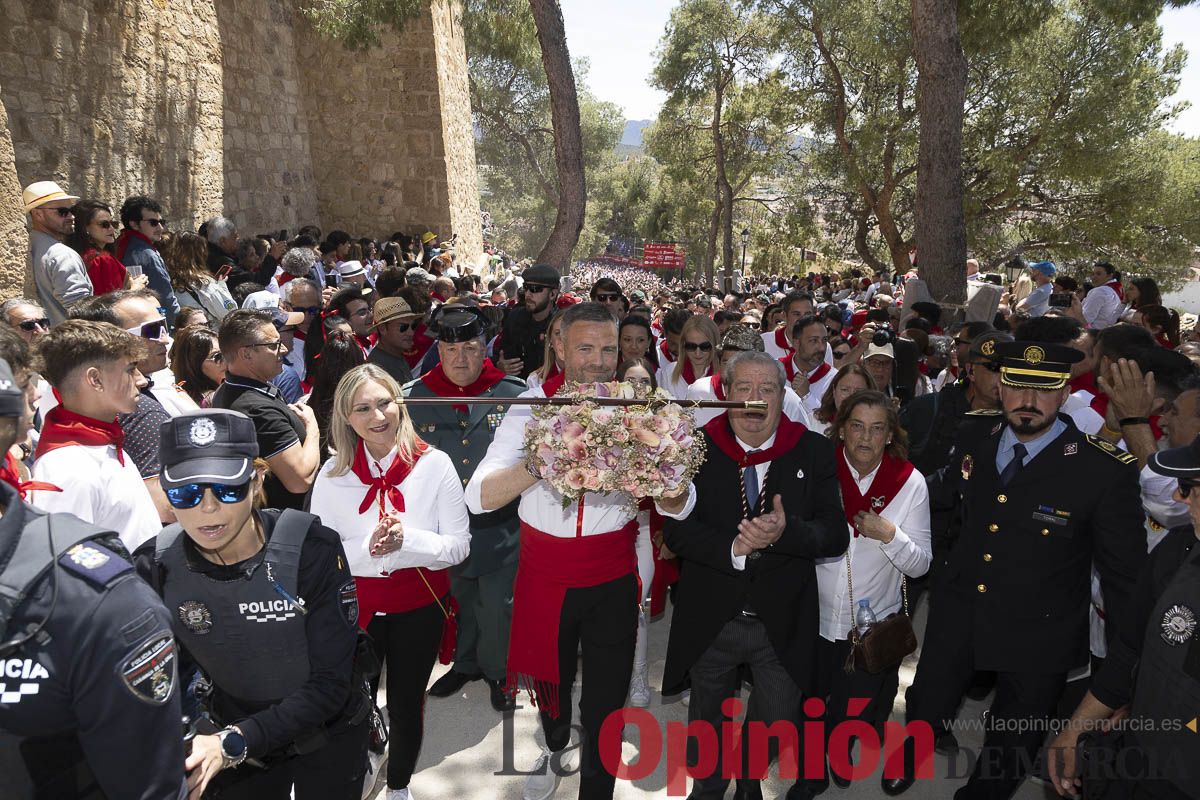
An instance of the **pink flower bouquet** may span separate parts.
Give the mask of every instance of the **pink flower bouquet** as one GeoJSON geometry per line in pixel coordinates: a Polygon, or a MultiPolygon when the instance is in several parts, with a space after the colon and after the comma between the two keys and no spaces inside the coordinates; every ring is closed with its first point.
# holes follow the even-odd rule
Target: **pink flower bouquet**
{"type": "Polygon", "coordinates": [[[705,459],[704,437],[696,435],[694,417],[671,400],[661,389],[648,393],[628,383],[611,382],[579,385],[572,391],[579,404],[564,406],[535,406],[525,432],[525,449],[531,468],[563,495],[563,508],[577,501],[585,492],[623,492],[635,500],[642,498],[657,499],[677,493],[695,474],[705,459]],[[644,404],[625,406],[603,406],[588,400],[592,397],[617,397],[644,400],[644,404]]]}

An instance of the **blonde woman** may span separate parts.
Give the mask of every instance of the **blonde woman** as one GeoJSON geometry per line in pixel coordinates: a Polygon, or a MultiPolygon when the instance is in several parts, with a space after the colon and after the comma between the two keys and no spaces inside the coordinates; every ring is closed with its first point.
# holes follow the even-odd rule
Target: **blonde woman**
{"type": "Polygon", "coordinates": [[[546,332],[545,343],[545,352],[542,366],[531,373],[526,379],[527,388],[536,388],[562,372],[561,366],[558,362],[554,344],[559,334],[561,319],[562,314],[555,314],[552,318],[546,332]]]}
{"type": "Polygon", "coordinates": [[[334,457],[323,465],[314,486],[310,510],[340,534],[357,590],[360,626],[370,633],[380,657],[387,665],[387,698],[392,725],[388,765],[388,800],[409,800],[408,786],[420,749],[423,732],[423,698],[439,648],[450,600],[448,568],[465,560],[470,546],[469,522],[460,481],[448,456],[417,437],[396,381],[378,365],[366,364],[350,370],[337,385],[329,428],[334,457]]]}
{"type": "Polygon", "coordinates": [[[696,381],[712,374],[721,337],[718,328],[712,320],[703,314],[695,314],[686,321],[680,335],[679,357],[676,362],[659,367],[658,385],[676,399],[687,398],[689,386],[696,381]]]}

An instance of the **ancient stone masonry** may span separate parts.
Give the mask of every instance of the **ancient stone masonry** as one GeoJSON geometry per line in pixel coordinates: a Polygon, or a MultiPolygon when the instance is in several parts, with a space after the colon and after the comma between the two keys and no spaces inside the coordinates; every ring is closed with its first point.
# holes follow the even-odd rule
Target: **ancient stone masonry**
{"type": "Polygon", "coordinates": [[[19,293],[27,267],[26,221],[19,208],[20,187],[38,179],[57,179],[71,192],[117,205],[130,193],[148,193],[163,201],[170,227],[193,230],[206,217],[223,212],[250,234],[311,223],[382,237],[394,231],[457,233],[460,255],[473,259],[482,247],[460,2],[437,0],[400,35],[386,34],[382,46],[355,53],[317,35],[288,0],[0,0],[0,199],[0,297],[19,293]]]}

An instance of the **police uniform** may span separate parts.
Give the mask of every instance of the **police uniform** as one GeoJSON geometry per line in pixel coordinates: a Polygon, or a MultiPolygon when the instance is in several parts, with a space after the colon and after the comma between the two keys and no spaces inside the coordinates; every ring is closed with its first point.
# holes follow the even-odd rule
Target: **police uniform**
{"type": "MultiPolygon", "coordinates": [[[[969,782],[955,798],[1008,798],[1026,774],[1021,757],[1033,761],[1047,729],[1020,730],[1014,720],[1045,720],[1054,710],[1068,672],[1087,663],[1092,564],[1100,575],[1107,608],[1119,615],[1127,612],[1136,576],[1145,558],[1136,458],[1104,441],[1082,433],[1061,413],[1050,427],[1022,443],[999,416],[984,436],[962,444],[946,471],[944,490],[956,491],[962,510],[962,529],[932,590],[930,612],[916,677],[907,697],[909,721],[921,720],[937,726],[956,717],[958,702],[976,670],[997,672],[997,689],[988,719],[1003,721],[988,728],[983,745],[994,755],[978,762],[969,782]],[[1028,456],[1016,462],[1028,444],[1028,456]]],[[[1067,382],[1071,365],[1082,356],[1070,347],[1026,342],[997,344],[1003,383],[1009,387],[1060,390],[1067,382]]],[[[902,792],[908,785],[885,782],[885,789],[902,792]]]]}
{"type": "MultiPolygon", "coordinates": [[[[454,694],[467,682],[484,676],[490,687],[493,705],[500,711],[514,707],[513,699],[503,694],[512,611],[512,596],[519,546],[518,500],[486,514],[470,514],[471,552],[465,561],[451,568],[451,590],[459,605],[459,628],[453,668],[430,688],[429,693],[439,698],[454,694]]],[[[461,406],[408,406],[417,435],[450,456],[464,488],[487,451],[495,432],[510,407],[506,404],[461,406]]],[[[468,307],[443,313],[437,320],[439,341],[449,343],[469,341],[483,336],[487,322],[478,309],[468,307]]],[[[414,398],[455,395],[439,363],[429,374],[404,386],[404,396],[414,398]]],[[[514,398],[526,390],[524,381],[505,375],[488,388],[470,394],[476,397],[514,398]]],[[[485,361],[483,384],[487,373],[498,370],[485,361]]]]}
{"type": "MultiPolygon", "coordinates": [[[[1135,721],[1124,730],[1120,762],[1126,766],[1117,785],[1105,796],[1117,800],[1129,797],[1165,798],[1200,798],[1200,736],[1195,732],[1200,705],[1200,637],[1196,626],[1200,615],[1200,549],[1193,525],[1172,529],[1148,557],[1134,594],[1132,612],[1109,643],[1108,655],[1090,690],[1101,703],[1113,709],[1131,704],[1130,717],[1135,721]]],[[[1200,437],[1190,445],[1152,454],[1148,466],[1156,473],[1186,481],[1200,481],[1200,437]]]]}
{"type": "MultiPolygon", "coordinates": [[[[183,798],[186,794],[177,653],[168,613],[149,586],[138,577],[115,531],[108,531],[66,514],[45,514],[24,503],[10,485],[0,481],[0,673],[0,795],[7,797],[99,798],[183,798]]],[[[0,416],[19,416],[25,403],[5,362],[0,361],[0,416]]]]}
{"type": "MultiPolygon", "coordinates": [[[[172,613],[171,623],[185,655],[204,674],[204,688],[196,694],[218,728],[227,765],[212,781],[205,795],[223,798],[290,798],[321,798],[359,800],[365,768],[371,706],[355,658],[358,648],[356,591],[338,535],[304,511],[255,510],[264,540],[263,548],[246,560],[228,565],[207,560],[179,524],[169,526],[139,553],[140,565],[172,613]]],[[[179,416],[162,425],[160,448],[163,465],[160,480],[171,504],[187,509],[185,494],[198,485],[203,495],[211,485],[240,486],[252,480],[258,447],[253,422],[238,412],[212,409],[179,416]]]]}

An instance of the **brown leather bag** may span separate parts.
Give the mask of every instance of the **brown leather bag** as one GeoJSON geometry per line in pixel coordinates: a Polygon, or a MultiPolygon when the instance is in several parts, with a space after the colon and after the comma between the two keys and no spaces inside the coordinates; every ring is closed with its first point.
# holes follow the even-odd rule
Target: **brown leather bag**
{"type": "MultiPolygon", "coordinates": [[[[860,636],[852,620],[849,639],[851,648],[844,667],[846,672],[863,670],[874,675],[897,668],[905,657],[917,649],[917,641],[909,614],[906,577],[902,575],[903,611],[894,613],[872,625],[867,636],[860,636]]],[[[853,613],[855,607],[849,550],[846,554],[847,575],[850,607],[853,613]]]]}

